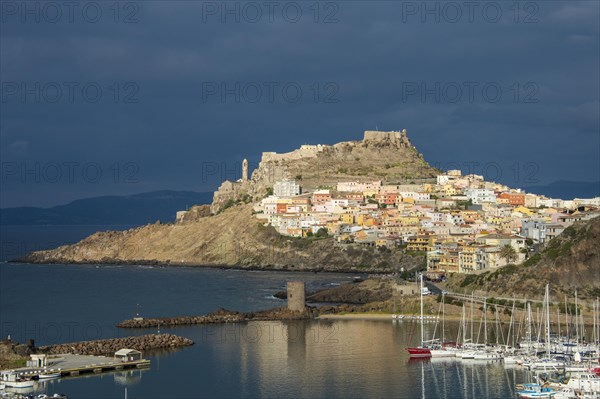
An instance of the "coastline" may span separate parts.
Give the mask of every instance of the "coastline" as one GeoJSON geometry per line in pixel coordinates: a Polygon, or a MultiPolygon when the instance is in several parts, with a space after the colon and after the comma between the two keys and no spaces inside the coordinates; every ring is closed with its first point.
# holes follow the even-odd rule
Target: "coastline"
{"type": "Polygon", "coordinates": [[[127,260],[109,260],[95,261],[91,260],[85,261],[51,261],[47,262],[33,261],[21,258],[2,262],[5,264],[12,264],[17,265],[21,264],[42,265],[67,265],[100,266],[141,266],[163,268],[205,268],[223,270],[256,271],[275,272],[326,273],[351,274],[374,275],[382,275],[393,274],[395,271],[381,269],[349,268],[332,269],[323,267],[309,268],[297,268],[285,266],[269,266],[216,264],[206,264],[183,262],[166,262],[142,260],[141,261],[127,260]]]}

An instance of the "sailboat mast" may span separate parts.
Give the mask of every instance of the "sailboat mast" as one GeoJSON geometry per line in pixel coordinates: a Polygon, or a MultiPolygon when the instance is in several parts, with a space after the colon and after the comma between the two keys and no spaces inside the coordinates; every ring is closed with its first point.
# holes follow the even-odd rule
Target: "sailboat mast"
{"type": "Polygon", "coordinates": [[[487,298],[484,298],[483,310],[484,314],[484,344],[486,344],[486,346],[488,342],[487,331],[487,298]]]}
{"type": "Polygon", "coordinates": [[[527,316],[528,321],[527,332],[528,346],[530,352],[532,348],[532,338],[531,319],[531,303],[527,301],[527,312],[528,318],[527,316]]]}
{"type": "Polygon", "coordinates": [[[570,342],[571,337],[570,336],[570,331],[569,314],[570,314],[567,301],[567,297],[565,294],[565,316],[566,332],[567,342],[570,342]]]}
{"type": "Polygon", "coordinates": [[[579,322],[578,315],[579,311],[578,306],[578,299],[577,288],[575,291],[575,319],[576,339],[576,351],[579,352],[579,322]]]}
{"type": "Polygon", "coordinates": [[[421,327],[421,347],[424,347],[424,331],[423,326],[424,320],[423,299],[423,276],[421,272],[420,277],[420,311],[421,315],[420,319],[421,327]]]}
{"type": "MultiPolygon", "coordinates": [[[[513,305],[512,307],[510,319],[508,333],[507,332],[506,346],[509,346],[510,344],[511,335],[511,331],[513,332],[513,336],[514,336],[513,323],[514,321],[515,301],[513,297],[513,305]]],[[[513,347],[514,345],[514,338],[513,340],[513,347]]]]}
{"type": "Polygon", "coordinates": [[[594,313],[594,320],[596,320],[596,344],[597,346],[600,342],[600,302],[598,302],[598,298],[596,298],[596,309],[594,313]]]}
{"type": "Polygon", "coordinates": [[[471,329],[470,334],[471,332],[470,338],[472,343],[474,339],[474,295],[472,291],[471,302],[471,325],[470,327],[471,329]]]}
{"type": "Polygon", "coordinates": [[[595,343],[596,339],[596,302],[594,301],[592,302],[593,318],[593,323],[592,339],[592,343],[595,343]]]}
{"type": "Polygon", "coordinates": [[[560,320],[560,309],[558,306],[557,311],[557,320],[558,332],[558,336],[559,342],[561,337],[560,320]]]}
{"type": "Polygon", "coordinates": [[[550,356],[550,307],[549,288],[549,284],[547,284],[546,287],[545,300],[546,298],[546,347],[547,355],[550,356]]]}
{"type": "Polygon", "coordinates": [[[462,319],[463,329],[462,333],[463,337],[462,341],[463,347],[466,342],[466,310],[465,305],[463,302],[462,313],[462,319]]]}
{"type": "Polygon", "coordinates": [[[442,335],[441,333],[442,341],[442,345],[444,345],[445,339],[445,307],[444,309],[445,301],[445,295],[446,294],[442,293],[442,335]]]}

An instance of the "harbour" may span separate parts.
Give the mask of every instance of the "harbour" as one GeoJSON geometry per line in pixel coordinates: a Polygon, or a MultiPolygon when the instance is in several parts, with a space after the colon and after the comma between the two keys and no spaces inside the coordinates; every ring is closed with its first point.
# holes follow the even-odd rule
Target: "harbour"
{"type": "MultiPolygon", "coordinates": [[[[130,397],[162,398],[173,393],[166,385],[178,375],[181,392],[192,392],[198,379],[203,385],[202,397],[239,397],[274,396],[281,393],[282,385],[288,386],[290,398],[302,391],[306,397],[342,396],[351,397],[387,397],[391,396],[437,398],[460,398],[485,397],[503,399],[516,396],[519,385],[536,382],[536,372],[525,365],[511,364],[500,359],[485,360],[450,358],[411,359],[406,351],[406,346],[419,344],[417,331],[423,325],[425,337],[440,337],[443,318],[436,314],[426,315],[421,323],[418,315],[394,318],[391,314],[349,315],[326,315],[321,318],[305,320],[255,320],[238,322],[194,325],[160,326],[161,333],[171,333],[194,340],[195,345],[186,348],[143,351],[143,357],[150,361],[150,367],[100,372],[101,357],[85,364],[90,371],[45,382],[36,382],[36,394],[64,394],[73,397],[93,398],[95,392],[110,398],[122,398],[126,389],[130,397]]],[[[69,289],[84,290],[85,282],[93,278],[104,293],[110,292],[114,299],[108,304],[98,303],[93,296],[83,296],[81,307],[94,311],[96,329],[83,338],[112,339],[138,330],[115,328],[116,322],[135,316],[139,306],[142,315],[168,317],[174,314],[174,305],[160,303],[160,298],[167,297],[171,286],[180,286],[177,296],[179,314],[203,314],[222,306],[249,311],[284,306],[286,301],[272,298],[272,293],[282,289],[290,278],[303,281],[313,289],[319,284],[341,283],[353,277],[342,274],[330,274],[325,282],[317,282],[313,274],[253,272],[189,269],[171,270],[156,268],[117,267],[104,269],[79,266],[1,265],[2,300],[27,286],[14,280],[19,274],[36,275],[42,280],[55,273],[57,280],[71,278],[69,289]],[[114,286],[115,282],[125,278],[140,281],[146,288],[135,285],[131,293],[114,286]],[[253,302],[223,293],[237,286],[245,288],[244,298],[252,298],[253,302]]],[[[22,329],[24,308],[11,308],[2,323],[3,335],[10,333],[17,339],[29,335],[42,345],[56,345],[81,339],[63,327],[61,334],[50,335],[51,326],[66,326],[80,314],[77,308],[31,309],[28,320],[39,320],[40,328],[22,329]]],[[[445,340],[456,341],[465,328],[461,320],[445,320],[444,324],[445,340]]],[[[61,301],[67,294],[67,286],[58,284],[52,301],[61,301]]],[[[496,327],[490,318],[489,339],[495,341],[496,327]]],[[[157,332],[157,327],[138,329],[141,335],[157,332]]],[[[585,332],[590,342],[593,329],[590,325],[585,332]]],[[[480,321],[476,319],[474,325],[475,342],[480,321]]],[[[502,324],[503,335],[508,336],[508,324],[502,324]]],[[[78,322],[82,327],[87,321],[84,314],[78,322]]],[[[470,339],[470,319],[466,331],[470,339]]]]}

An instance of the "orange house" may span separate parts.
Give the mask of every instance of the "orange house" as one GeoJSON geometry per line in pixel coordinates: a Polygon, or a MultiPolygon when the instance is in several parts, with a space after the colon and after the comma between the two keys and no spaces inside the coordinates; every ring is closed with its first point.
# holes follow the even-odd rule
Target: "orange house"
{"type": "Polygon", "coordinates": [[[394,193],[388,193],[384,194],[378,194],[376,197],[377,202],[380,204],[393,205],[395,204],[398,197],[398,194],[394,193]]]}
{"type": "Polygon", "coordinates": [[[331,201],[332,197],[332,194],[328,191],[324,191],[326,192],[315,192],[313,195],[312,201],[314,205],[321,205],[331,201]]]}
{"type": "Polygon", "coordinates": [[[498,198],[505,200],[508,200],[508,204],[511,205],[515,206],[524,205],[525,203],[525,194],[521,193],[511,193],[505,192],[501,194],[498,198]]]}

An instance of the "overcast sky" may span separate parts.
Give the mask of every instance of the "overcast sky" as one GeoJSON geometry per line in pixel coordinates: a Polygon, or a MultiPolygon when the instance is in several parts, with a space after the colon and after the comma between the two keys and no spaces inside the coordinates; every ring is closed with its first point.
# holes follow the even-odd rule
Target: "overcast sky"
{"type": "Polygon", "coordinates": [[[303,144],[328,144],[361,138],[363,130],[407,130],[410,139],[430,163],[443,169],[458,167],[516,187],[551,183],[557,180],[596,181],[600,179],[599,72],[599,1],[432,2],[352,1],[324,2],[195,2],[191,1],[83,2],[2,2],[1,49],[2,110],[1,115],[2,207],[29,205],[48,206],[97,195],[124,194],[164,189],[213,191],[223,178],[237,178],[244,156],[255,166],[262,151],[287,152],[303,144]]]}

